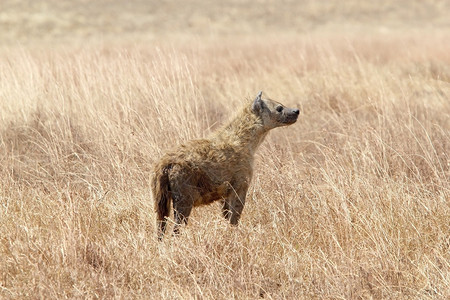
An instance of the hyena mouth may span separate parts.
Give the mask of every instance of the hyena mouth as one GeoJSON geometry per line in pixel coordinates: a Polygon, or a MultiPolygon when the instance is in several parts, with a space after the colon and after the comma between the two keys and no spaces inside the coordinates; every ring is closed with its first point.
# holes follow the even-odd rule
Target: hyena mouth
{"type": "Polygon", "coordinates": [[[287,118],[286,118],[284,123],[289,125],[295,123],[297,121],[298,117],[298,115],[296,114],[292,115],[287,116],[287,118]]]}

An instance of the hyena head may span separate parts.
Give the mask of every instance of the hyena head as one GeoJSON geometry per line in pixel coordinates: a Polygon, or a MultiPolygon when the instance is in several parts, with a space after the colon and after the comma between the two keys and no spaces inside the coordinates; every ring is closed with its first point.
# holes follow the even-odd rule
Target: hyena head
{"type": "Polygon", "coordinates": [[[262,91],[258,93],[258,94],[252,104],[252,111],[256,114],[261,117],[264,127],[268,130],[272,129],[277,127],[290,125],[296,122],[299,115],[299,109],[295,108],[290,108],[286,107],[280,103],[269,99],[262,99],[262,91]]]}

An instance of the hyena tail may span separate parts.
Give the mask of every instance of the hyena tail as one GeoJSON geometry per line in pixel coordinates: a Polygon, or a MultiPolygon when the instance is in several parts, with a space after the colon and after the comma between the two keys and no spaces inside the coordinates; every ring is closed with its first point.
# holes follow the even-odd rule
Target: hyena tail
{"type": "Polygon", "coordinates": [[[167,218],[170,212],[170,189],[169,172],[171,168],[171,165],[167,165],[156,169],[155,173],[152,180],[152,188],[155,207],[155,210],[157,214],[158,238],[161,241],[163,237],[166,229],[167,222],[167,218]]]}

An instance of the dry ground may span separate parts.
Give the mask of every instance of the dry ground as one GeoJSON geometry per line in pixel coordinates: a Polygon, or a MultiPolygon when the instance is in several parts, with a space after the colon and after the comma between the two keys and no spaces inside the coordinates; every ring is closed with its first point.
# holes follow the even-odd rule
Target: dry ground
{"type": "Polygon", "coordinates": [[[450,33],[448,29],[449,1],[382,1],[377,4],[330,1],[320,5],[313,1],[293,2],[258,1],[258,7],[249,1],[208,5],[199,10],[200,1],[188,1],[183,7],[168,0],[158,5],[150,1],[2,1],[0,20],[0,299],[100,298],[145,299],[447,299],[450,295],[450,33]],[[218,205],[196,209],[181,236],[157,243],[155,221],[148,180],[153,162],[167,149],[187,139],[206,136],[261,89],[273,98],[301,109],[301,117],[295,125],[272,131],[258,153],[255,174],[240,227],[232,228],[222,219],[218,205]]]}

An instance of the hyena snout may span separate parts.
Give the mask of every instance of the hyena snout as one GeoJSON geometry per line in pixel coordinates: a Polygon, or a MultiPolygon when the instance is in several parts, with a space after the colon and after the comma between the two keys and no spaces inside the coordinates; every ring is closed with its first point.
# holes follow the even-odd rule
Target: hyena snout
{"type": "Polygon", "coordinates": [[[288,125],[296,122],[298,118],[300,112],[299,109],[295,108],[296,109],[285,109],[284,123],[285,123],[288,125]]]}

